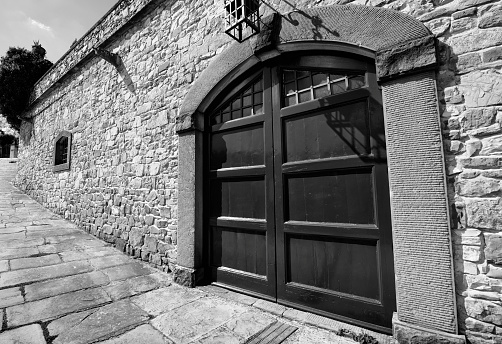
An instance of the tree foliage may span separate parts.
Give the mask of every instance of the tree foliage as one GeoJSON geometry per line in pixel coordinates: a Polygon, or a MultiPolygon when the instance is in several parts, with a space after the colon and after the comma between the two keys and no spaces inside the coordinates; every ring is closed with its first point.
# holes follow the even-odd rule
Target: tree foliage
{"type": "Polygon", "coordinates": [[[14,128],[19,129],[21,123],[20,117],[28,105],[30,94],[36,81],[52,66],[52,62],[45,59],[46,51],[38,42],[34,42],[31,51],[24,48],[10,47],[5,56],[0,59],[0,112],[14,128]]]}

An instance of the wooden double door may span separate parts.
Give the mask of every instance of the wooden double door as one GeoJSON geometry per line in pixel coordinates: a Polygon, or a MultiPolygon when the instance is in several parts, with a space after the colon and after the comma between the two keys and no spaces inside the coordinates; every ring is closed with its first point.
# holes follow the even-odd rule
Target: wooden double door
{"type": "Polygon", "coordinates": [[[287,62],[263,69],[234,86],[213,109],[209,121],[205,231],[208,267],[213,283],[288,305],[336,318],[385,332],[390,331],[392,313],[395,309],[395,301],[391,227],[382,102],[375,75],[374,62],[339,56],[316,56],[290,57],[287,62]]]}

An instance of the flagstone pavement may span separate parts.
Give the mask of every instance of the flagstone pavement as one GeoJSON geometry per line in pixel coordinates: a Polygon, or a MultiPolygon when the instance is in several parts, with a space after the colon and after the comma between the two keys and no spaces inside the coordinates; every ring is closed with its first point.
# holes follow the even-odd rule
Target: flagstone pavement
{"type": "MultiPolygon", "coordinates": [[[[90,235],[46,209],[11,184],[16,171],[16,159],[0,159],[0,321],[0,343],[43,344],[70,344],[101,343],[105,344],[216,343],[245,343],[280,322],[298,329],[282,343],[342,343],[356,343],[349,338],[336,335],[335,331],[343,328],[361,334],[360,328],[213,286],[207,286],[190,289],[173,284],[170,275],[152,268],[140,261],[130,258],[113,247],[90,235]]],[[[392,343],[391,337],[369,331],[364,331],[378,339],[379,343],[392,343]]]]}

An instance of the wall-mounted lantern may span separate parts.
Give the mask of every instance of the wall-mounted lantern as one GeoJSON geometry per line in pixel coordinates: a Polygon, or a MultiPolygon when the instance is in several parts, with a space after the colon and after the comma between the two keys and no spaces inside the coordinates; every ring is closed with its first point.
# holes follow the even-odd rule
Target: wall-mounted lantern
{"type": "Polygon", "coordinates": [[[225,32],[239,42],[242,42],[254,35],[260,32],[259,15],[259,0],[225,0],[225,32]]]}

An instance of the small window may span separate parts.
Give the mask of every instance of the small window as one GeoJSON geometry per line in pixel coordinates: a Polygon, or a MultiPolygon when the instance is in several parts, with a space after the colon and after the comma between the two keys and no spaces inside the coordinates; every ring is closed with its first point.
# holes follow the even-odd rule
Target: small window
{"type": "Polygon", "coordinates": [[[54,166],[53,170],[54,172],[58,171],[69,170],[70,166],[71,139],[71,133],[67,131],[62,131],[58,136],[55,141],[54,152],[54,166]]]}

